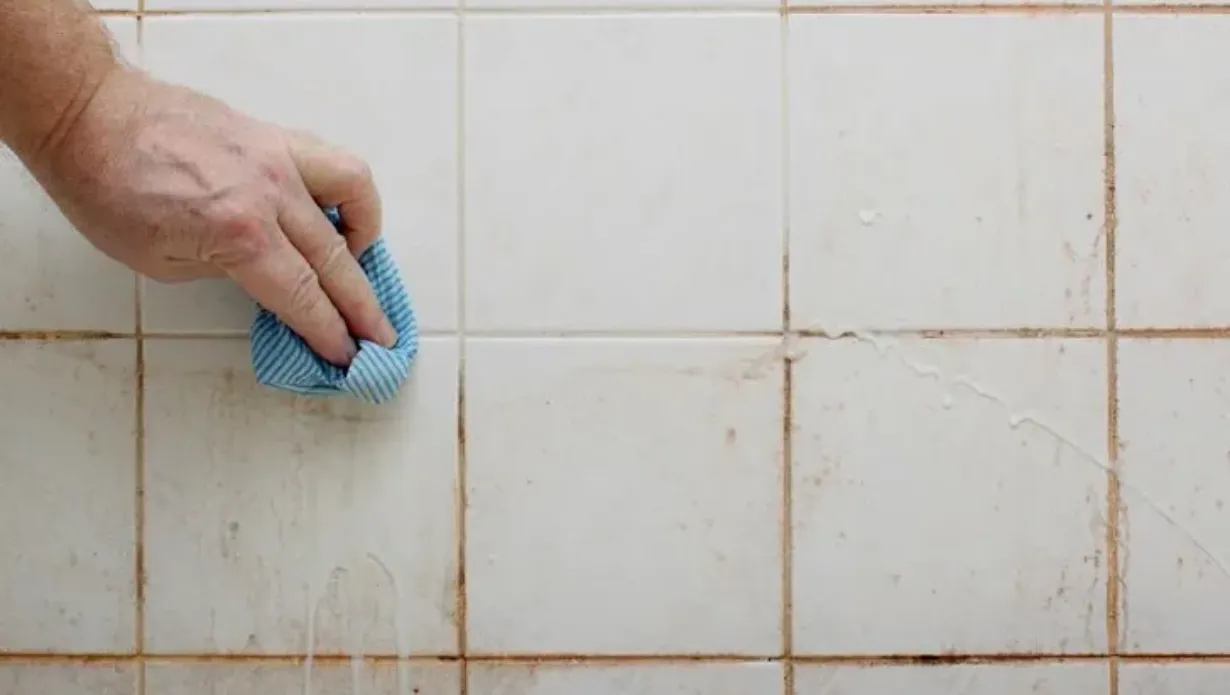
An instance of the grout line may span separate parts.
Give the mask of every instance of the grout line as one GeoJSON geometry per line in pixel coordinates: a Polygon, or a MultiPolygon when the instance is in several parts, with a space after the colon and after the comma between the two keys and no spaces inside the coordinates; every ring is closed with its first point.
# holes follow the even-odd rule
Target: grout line
{"type": "MultiPolygon", "coordinates": [[[[399,657],[395,654],[367,654],[360,656],[365,663],[379,665],[407,664],[429,666],[445,666],[473,662],[488,665],[567,665],[586,666],[674,664],[757,664],[793,662],[813,666],[948,666],[1004,664],[1039,665],[1072,663],[1121,662],[1135,664],[1230,664],[1230,653],[1123,653],[1116,655],[1105,653],[989,653],[985,654],[888,654],[794,655],[788,660],[778,655],[728,654],[471,654],[463,658],[445,654],[399,657]]],[[[309,657],[305,654],[213,654],[169,653],[161,654],[0,652],[0,665],[28,664],[35,665],[78,664],[118,665],[144,662],[152,664],[207,664],[302,665],[309,657]]],[[[354,655],[342,653],[311,654],[313,663],[329,666],[349,666],[354,655]]]]}
{"type": "MultiPolygon", "coordinates": [[[[784,695],[795,695],[796,689],[794,664],[793,625],[793,435],[794,423],[793,400],[793,363],[789,350],[784,348],[782,362],[782,448],[780,469],[782,496],[781,519],[782,572],[781,583],[781,617],[784,695]]],[[[788,348],[792,320],[790,295],[791,261],[790,222],[790,172],[789,163],[790,147],[789,48],[790,26],[788,0],[781,0],[781,38],[779,56],[780,64],[781,152],[781,253],[782,277],[781,281],[782,307],[781,323],[783,347],[788,348]]]]}
{"type": "Polygon", "coordinates": [[[1120,653],[1120,626],[1121,588],[1120,546],[1121,474],[1119,462],[1118,429],[1118,341],[1116,277],[1117,245],[1117,198],[1114,48],[1113,40],[1114,14],[1113,0],[1105,0],[1103,20],[1104,106],[1104,146],[1105,152],[1104,187],[1104,219],[1106,244],[1105,274],[1107,394],[1107,459],[1108,463],[1106,513],[1107,586],[1106,590],[1107,650],[1112,657],[1108,665],[1108,695],[1119,695],[1119,660],[1113,656],[1120,653]]]}
{"type": "MultiPolygon", "coordinates": [[[[135,695],[146,695],[146,670],[143,656],[146,639],[147,618],[146,581],[146,499],[145,372],[145,353],[143,311],[144,295],[144,283],[140,273],[133,273],[133,280],[135,353],[136,351],[134,427],[135,449],[134,532],[135,536],[134,569],[135,615],[134,636],[134,647],[137,655],[135,695]]],[[[146,0],[137,0],[139,14],[136,20],[136,59],[140,69],[145,69],[145,22],[140,13],[144,11],[146,0]]]]}
{"type": "MultiPolygon", "coordinates": [[[[665,6],[651,4],[527,6],[472,8],[465,10],[470,15],[558,15],[646,14],[661,15],[703,13],[712,14],[780,13],[791,14],[896,14],[917,15],[940,14],[1092,14],[1104,12],[1104,5],[1100,3],[1042,4],[974,4],[942,3],[834,4],[796,5],[785,7],[750,2],[745,5],[708,6],[701,4],[681,4],[665,6]]],[[[459,14],[459,10],[447,7],[327,7],[307,9],[289,8],[255,8],[160,10],[97,10],[96,15],[112,17],[155,17],[300,16],[323,15],[426,15],[459,14]]],[[[1230,14],[1230,4],[1157,4],[1153,5],[1115,5],[1113,12],[1133,14],[1230,14]]]]}
{"type": "Polygon", "coordinates": [[[467,523],[468,511],[467,427],[466,398],[467,332],[466,196],[466,32],[467,0],[458,0],[456,72],[456,163],[457,241],[456,245],[458,357],[456,492],[456,583],[457,587],[456,608],[457,650],[460,657],[459,670],[459,695],[469,695],[468,646],[468,592],[466,559],[468,543],[467,523]]]}
{"type": "MultiPolygon", "coordinates": [[[[831,340],[854,340],[867,335],[934,340],[1003,339],[1037,340],[1054,339],[1106,339],[1110,333],[1103,328],[994,327],[990,328],[932,328],[888,329],[868,328],[855,331],[829,332],[821,329],[738,331],[637,330],[621,331],[470,331],[423,330],[419,333],[422,338],[461,338],[491,340],[663,340],[775,338],[790,337],[831,340]]],[[[139,336],[134,332],[117,332],[90,330],[0,330],[0,341],[75,342],[118,340],[245,340],[249,337],[246,331],[220,332],[179,332],[145,331],[139,336]]],[[[1117,338],[1140,340],[1230,340],[1230,327],[1212,327],[1156,327],[1118,328],[1113,332],[1117,338]]]]}

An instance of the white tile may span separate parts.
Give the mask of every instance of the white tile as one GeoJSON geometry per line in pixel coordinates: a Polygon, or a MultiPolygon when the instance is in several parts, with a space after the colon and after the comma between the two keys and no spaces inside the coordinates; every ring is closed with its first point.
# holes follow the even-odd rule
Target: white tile
{"type": "Polygon", "coordinates": [[[0,546],[6,559],[0,565],[0,651],[124,652],[133,650],[135,625],[136,463],[135,345],[129,341],[35,343],[11,341],[0,343],[0,392],[8,396],[0,401],[0,546]]]}
{"type": "Polygon", "coordinates": [[[1104,325],[1102,19],[1097,16],[812,15],[791,17],[789,59],[791,307],[795,326],[839,331],[857,328],[1104,325]]]}
{"type": "MultiPolygon", "coordinates": [[[[445,330],[455,327],[457,310],[457,147],[456,140],[457,24],[446,16],[360,16],[325,16],[158,17],[146,19],[143,41],[146,64],[158,76],[205,91],[261,119],[310,131],[367,159],[373,170],[384,204],[384,230],[412,294],[422,329],[445,330]],[[277,35],[277,50],[270,50],[270,37],[277,35]]],[[[254,312],[252,303],[227,280],[172,286],[147,283],[144,301],[146,329],[178,331],[247,330],[254,312]]]]}
{"type": "Polygon", "coordinates": [[[781,19],[770,15],[603,15],[581,16],[485,16],[466,21],[466,205],[467,323],[478,329],[654,329],[673,330],[768,329],[780,326],[782,248],[781,19]]]}
{"type": "Polygon", "coordinates": [[[1224,695],[1230,674],[1230,667],[1224,663],[1210,664],[1127,664],[1120,665],[1120,683],[1119,692],[1125,695],[1224,695]]]}
{"type": "Polygon", "coordinates": [[[768,339],[719,341],[481,340],[469,344],[466,366],[468,506],[467,549],[468,636],[471,652],[667,653],[776,653],[780,646],[782,373],[777,345],[768,339]]]}
{"type": "MultiPolygon", "coordinates": [[[[68,222],[42,188],[10,150],[0,145],[0,256],[4,260],[5,272],[0,274],[0,330],[77,330],[132,331],[135,324],[135,276],[127,268],[100,252],[68,222]]],[[[120,49],[131,62],[136,59],[136,19],[108,18],[105,22],[120,49]]]]}
{"type": "Polygon", "coordinates": [[[1222,193],[1230,183],[1230,134],[1223,125],[1230,116],[1230,43],[1230,16],[1204,15],[1188,17],[1160,16],[1118,17],[1115,21],[1115,97],[1117,174],[1118,178],[1117,293],[1119,324],[1127,326],[1220,325],[1230,323],[1230,283],[1221,260],[1230,254],[1230,238],[1225,234],[1230,218],[1222,193]]]}
{"type": "Polygon", "coordinates": [[[342,398],[295,398],[257,385],[251,375],[245,341],[152,341],[147,348],[147,647],[155,652],[302,653],[310,647],[314,653],[438,653],[454,651],[456,394],[458,354],[456,340],[426,339],[414,374],[395,403],[377,407],[342,398]]]}
{"type": "Polygon", "coordinates": [[[829,667],[821,666],[801,666],[796,669],[796,695],[880,695],[903,693],[914,695],[1101,695],[1110,691],[1108,668],[1102,664],[1048,664],[1044,665],[897,666],[864,667],[854,666],[829,667]]]}
{"type": "Polygon", "coordinates": [[[780,695],[783,691],[783,674],[779,665],[766,663],[750,664],[670,665],[567,666],[540,665],[528,666],[513,665],[505,666],[471,665],[469,671],[469,692],[491,695],[617,695],[780,695]]]}
{"type": "Polygon", "coordinates": [[[0,667],[0,693],[7,695],[126,695],[136,695],[136,678],[133,668],[126,666],[96,665],[30,665],[4,664],[0,667]]]}
{"type": "Polygon", "coordinates": [[[292,665],[197,664],[193,665],[160,664],[155,661],[148,667],[145,693],[149,695],[268,695],[272,693],[315,693],[362,695],[458,695],[460,691],[460,675],[456,665],[401,664],[356,662],[344,665],[325,665],[316,663],[306,670],[304,666],[292,665]]]}
{"type": "Polygon", "coordinates": [[[983,341],[806,340],[794,371],[794,620],[796,653],[1089,652],[1105,648],[1105,609],[1106,401],[1105,350],[1102,341],[987,340],[983,341]]]}
{"type": "Polygon", "coordinates": [[[1121,445],[1123,525],[1121,625],[1125,626],[1127,649],[1151,652],[1230,651],[1230,613],[1220,600],[1230,588],[1230,506],[1230,431],[1226,427],[1230,414],[1230,379],[1225,370],[1230,357],[1230,343],[1219,341],[1123,341],[1119,345],[1119,425],[1121,445]]]}

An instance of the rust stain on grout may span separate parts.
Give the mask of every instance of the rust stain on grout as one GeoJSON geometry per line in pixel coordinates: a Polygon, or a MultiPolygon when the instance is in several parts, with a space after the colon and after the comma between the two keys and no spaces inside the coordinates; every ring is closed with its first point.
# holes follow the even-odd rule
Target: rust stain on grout
{"type": "Polygon", "coordinates": [[[466,414],[465,379],[465,361],[463,355],[459,361],[456,429],[457,445],[457,476],[455,500],[456,510],[455,526],[457,535],[456,562],[456,587],[455,626],[457,633],[457,648],[459,654],[466,655],[468,643],[467,627],[468,623],[468,607],[466,561],[468,497],[466,414]]]}
{"type": "Polygon", "coordinates": [[[830,332],[822,330],[804,329],[797,332],[798,337],[838,340],[858,339],[860,335],[868,334],[892,337],[929,339],[935,340],[952,339],[1085,339],[1105,337],[1106,331],[1100,328],[1083,328],[1009,327],[1007,328],[926,328],[904,329],[865,329],[836,332],[830,332]]]}
{"type": "MultiPolygon", "coordinates": [[[[788,660],[779,655],[734,654],[476,654],[463,657],[447,654],[428,654],[400,657],[395,654],[360,654],[365,663],[378,664],[404,663],[445,666],[468,662],[496,665],[632,665],[714,663],[742,664],[794,662],[809,665],[894,666],[938,666],[1000,664],[1037,664],[1118,661],[1129,663],[1170,664],[1199,663],[1230,664],[1230,653],[1166,653],[1142,652],[1121,654],[1097,653],[1070,653],[901,654],[795,655],[788,660]]],[[[0,652],[0,664],[98,664],[119,665],[142,661],[153,664],[199,663],[204,664],[280,664],[301,665],[310,657],[306,654],[168,653],[86,653],[0,652]]],[[[316,663],[335,665],[350,665],[354,656],[348,653],[313,653],[310,658],[316,663]]]]}
{"type": "Polygon", "coordinates": [[[1088,14],[1102,12],[1102,4],[1069,4],[1061,5],[1025,4],[905,4],[846,4],[791,6],[787,11],[792,14],[932,14],[958,15],[981,14],[1088,14]]]}
{"type": "Polygon", "coordinates": [[[1113,656],[1108,665],[1108,695],[1119,695],[1119,661],[1113,657],[1119,653],[1120,613],[1121,602],[1120,581],[1120,534],[1121,492],[1118,437],[1118,351],[1116,273],[1117,249],[1117,201],[1115,91],[1113,28],[1114,15],[1113,0],[1105,0],[1103,22],[1104,208],[1106,248],[1105,267],[1106,374],[1107,460],[1106,526],[1107,580],[1105,603],[1107,652],[1113,656]]]}
{"type": "MultiPolygon", "coordinates": [[[[95,10],[97,16],[122,17],[256,16],[355,15],[459,15],[463,13],[475,15],[593,14],[627,13],[668,14],[704,12],[714,14],[751,13],[808,14],[1025,14],[1029,15],[1090,14],[1103,12],[1105,5],[1098,3],[1040,4],[971,4],[939,3],[931,4],[888,3],[884,4],[843,4],[780,6],[749,5],[745,7],[712,7],[684,4],[668,6],[630,4],[626,5],[541,7],[537,6],[475,8],[462,10],[455,7],[379,7],[247,8],[214,9],[210,8],[154,10],[95,10]]],[[[1149,5],[1114,5],[1114,12],[1120,14],[1230,14],[1230,4],[1153,4],[1149,5]]]]}
{"type": "Polygon", "coordinates": [[[105,331],[87,330],[0,330],[0,340],[60,341],[112,340],[135,337],[133,334],[129,334],[105,331]]]}

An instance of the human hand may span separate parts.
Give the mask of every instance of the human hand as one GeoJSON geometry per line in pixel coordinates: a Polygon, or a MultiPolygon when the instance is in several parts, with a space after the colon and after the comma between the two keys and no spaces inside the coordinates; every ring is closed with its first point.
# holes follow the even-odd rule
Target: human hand
{"type": "Polygon", "coordinates": [[[324,358],[338,365],[347,365],[358,350],[351,335],[391,347],[397,338],[356,259],[380,235],[381,203],[365,162],[314,138],[254,120],[203,94],[154,80],[141,72],[119,67],[108,75],[88,102],[28,164],[74,225],[105,254],[156,280],[170,283],[225,274],[281,319],[324,358]],[[320,209],[337,205],[345,224],[340,235],[320,209]]]}

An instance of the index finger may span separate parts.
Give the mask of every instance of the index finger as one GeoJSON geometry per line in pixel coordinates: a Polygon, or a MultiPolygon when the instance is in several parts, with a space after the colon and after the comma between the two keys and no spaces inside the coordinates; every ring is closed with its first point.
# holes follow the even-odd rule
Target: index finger
{"type": "Polygon", "coordinates": [[[346,151],[326,144],[309,135],[301,133],[294,135],[289,149],[304,184],[313,200],[321,207],[337,207],[343,220],[346,243],[357,258],[380,236],[382,224],[382,202],[368,166],[364,161],[346,151]]]}

